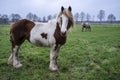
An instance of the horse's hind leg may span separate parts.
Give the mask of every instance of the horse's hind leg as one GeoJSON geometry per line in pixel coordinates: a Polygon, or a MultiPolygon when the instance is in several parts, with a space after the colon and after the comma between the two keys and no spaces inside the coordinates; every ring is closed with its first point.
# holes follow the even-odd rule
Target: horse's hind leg
{"type": "MultiPolygon", "coordinates": [[[[8,64],[10,64],[14,66],[15,68],[19,68],[23,65],[18,61],[18,51],[20,47],[20,44],[22,44],[22,43],[16,44],[18,43],[13,37],[9,37],[11,38],[10,42],[11,40],[12,48],[12,52],[8,60],[8,64]]],[[[23,41],[22,40],[22,42],[23,42],[23,41]]]]}
{"type": "Polygon", "coordinates": [[[10,40],[12,48],[11,47],[12,51],[12,52],[8,60],[8,64],[14,65],[13,64],[13,48],[15,47],[12,34],[10,34],[10,40]]]}
{"type": "Polygon", "coordinates": [[[9,58],[8,63],[11,64],[16,68],[19,68],[23,65],[19,63],[21,62],[18,61],[18,51],[20,46],[16,45],[15,45],[13,49],[12,47],[12,53],[9,58]]]}

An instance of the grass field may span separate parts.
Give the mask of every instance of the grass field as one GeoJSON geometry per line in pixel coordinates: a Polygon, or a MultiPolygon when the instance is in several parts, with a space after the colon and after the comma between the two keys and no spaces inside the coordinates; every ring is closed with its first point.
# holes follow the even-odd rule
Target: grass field
{"type": "Polygon", "coordinates": [[[120,80],[120,25],[92,25],[92,32],[81,32],[81,27],[77,24],[76,27],[70,31],[68,36],[67,43],[61,48],[60,53],[58,60],[59,65],[60,67],[59,72],[50,72],[48,68],[49,68],[49,48],[47,48],[37,47],[32,45],[26,41],[21,47],[19,53],[20,60],[23,65],[23,67],[19,69],[16,69],[12,66],[7,64],[7,62],[11,52],[11,47],[9,41],[9,25],[0,25],[0,80],[120,80]]]}

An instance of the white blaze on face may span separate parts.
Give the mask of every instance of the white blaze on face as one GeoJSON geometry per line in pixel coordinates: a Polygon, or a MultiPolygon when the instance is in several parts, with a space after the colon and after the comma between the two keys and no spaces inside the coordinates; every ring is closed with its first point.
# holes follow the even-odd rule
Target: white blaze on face
{"type": "Polygon", "coordinates": [[[68,19],[66,15],[65,17],[64,13],[61,17],[62,17],[62,22],[61,33],[65,33],[67,31],[68,19]]]}

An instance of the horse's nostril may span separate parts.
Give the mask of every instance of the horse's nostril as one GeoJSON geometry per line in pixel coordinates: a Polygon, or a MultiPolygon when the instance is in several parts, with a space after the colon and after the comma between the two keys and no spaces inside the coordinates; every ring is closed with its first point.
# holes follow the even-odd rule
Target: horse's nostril
{"type": "Polygon", "coordinates": [[[65,36],[66,34],[66,30],[65,32],[61,32],[62,36],[65,36]]]}

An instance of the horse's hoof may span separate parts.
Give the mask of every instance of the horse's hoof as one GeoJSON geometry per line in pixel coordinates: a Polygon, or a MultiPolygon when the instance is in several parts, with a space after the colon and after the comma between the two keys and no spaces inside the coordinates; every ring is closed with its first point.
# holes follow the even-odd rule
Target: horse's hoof
{"type": "Polygon", "coordinates": [[[12,60],[8,60],[8,64],[13,65],[13,61],[12,60]]]}
{"type": "Polygon", "coordinates": [[[22,66],[22,64],[18,63],[20,64],[14,65],[12,65],[16,68],[21,68],[22,66]]]}
{"type": "Polygon", "coordinates": [[[55,67],[53,68],[49,68],[50,71],[54,72],[58,71],[58,70],[57,66],[55,69],[55,67]]]}

